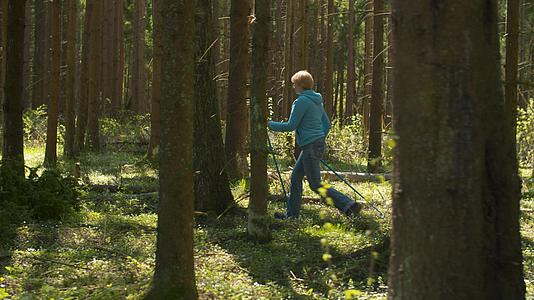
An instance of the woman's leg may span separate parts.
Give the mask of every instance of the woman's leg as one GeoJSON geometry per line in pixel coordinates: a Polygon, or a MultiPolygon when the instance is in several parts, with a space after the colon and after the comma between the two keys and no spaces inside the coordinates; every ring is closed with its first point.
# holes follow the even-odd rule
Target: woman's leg
{"type": "Polygon", "coordinates": [[[291,175],[290,190],[290,195],[287,204],[287,209],[286,216],[292,218],[296,218],[299,216],[303,189],[303,185],[302,183],[304,176],[304,170],[302,162],[302,153],[301,153],[294,167],[291,175]]]}
{"type": "Polygon", "coordinates": [[[345,213],[355,204],[355,201],[344,194],[336,190],[329,185],[321,183],[320,162],[325,151],[326,146],[324,140],[319,140],[304,147],[301,156],[304,172],[312,190],[328,201],[329,198],[332,199],[334,206],[345,213]]]}

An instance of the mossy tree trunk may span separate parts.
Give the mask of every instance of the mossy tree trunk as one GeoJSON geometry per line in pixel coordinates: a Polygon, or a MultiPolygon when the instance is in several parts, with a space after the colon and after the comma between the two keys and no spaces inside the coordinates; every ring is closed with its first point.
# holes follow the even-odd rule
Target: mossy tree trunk
{"type": "Polygon", "coordinates": [[[522,260],[519,225],[520,184],[512,123],[513,115],[505,108],[500,75],[496,1],[475,0],[471,1],[453,0],[445,3],[420,0],[411,1],[393,0],[393,69],[394,129],[398,137],[394,161],[392,243],[389,274],[389,299],[525,299],[525,287],[522,274],[522,260]]]}
{"type": "Polygon", "coordinates": [[[191,0],[161,0],[162,23],[161,29],[163,48],[161,71],[162,76],[161,119],[160,168],[159,202],[156,256],[156,266],[152,288],[146,298],[150,299],[197,299],[193,258],[193,98],[194,64],[194,16],[195,8],[191,0]]]}

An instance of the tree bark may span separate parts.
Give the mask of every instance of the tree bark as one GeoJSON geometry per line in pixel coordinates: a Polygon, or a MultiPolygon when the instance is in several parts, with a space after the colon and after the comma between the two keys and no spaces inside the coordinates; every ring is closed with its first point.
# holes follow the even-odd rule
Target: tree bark
{"type": "Polygon", "coordinates": [[[384,10],[384,0],[374,0],[373,5],[373,40],[372,83],[369,128],[369,143],[368,172],[375,173],[381,171],[382,161],[382,134],[383,126],[384,94],[384,57],[383,53],[384,49],[384,24],[383,20],[384,10]]]}
{"type": "MultiPolygon", "coordinates": [[[[15,171],[19,176],[24,177],[23,129],[22,115],[23,93],[23,61],[24,33],[25,11],[25,1],[8,1],[7,14],[10,18],[7,18],[7,48],[5,52],[6,64],[5,97],[3,102],[4,122],[3,147],[2,160],[3,162],[2,167],[8,167],[15,171]]],[[[2,8],[2,17],[4,22],[6,16],[5,5],[2,8]]]]}
{"type": "Polygon", "coordinates": [[[60,73],[61,63],[60,59],[61,45],[61,3],[58,1],[52,1],[47,3],[49,37],[48,43],[49,47],[49,61],[48,78],[47,82],[49,90],[48,98],[47,117],[47,131],[45,155],[45,165],[51,167],[55,167],[57,160],[57,141],[58,137],[57,132],[60,89],[60,73]]]}
{"type": "MultiPolygon", "coordinates": [[[[347,70],[347,96],[345,114],[345,118],[350,119],[354,114],[353,106],[356,102],[356,82],[355,59],[354,41],[355,21],[355,15],[354,0],[349,0],[348,31],[347,49],[348,53],[347,70]]],[[[341,112],[339,116],[342,116],[341,112]]]]}
{"type": "Polygon", "coordinates": [[[218,107],[216,84],[214,80],[215,68],[213,57],[210,53],[212,50],[207,51],[213,42],[213,36],[211,10],[211,0],[199,0],[197,4],[196,25],[196,56],[197,60],[195,72],[194,104],[194,150],[193,158],[195,173],[194,181],[195,199],[195,210],[201,211],[221,213],[233,203],[233,197],[230,190],[228,178],[225,168],[224,153],[218,107]]]}
{"type": "Polygon", "coordinates": [[[394,162],[392,244],[389,274],[389,299],[525,299],[519,224],[520,184],[512,124],[513,116],[506,108],[503,96],[500,75],[496,1],[468,1],[456,0],[445,3],[420,0],[412,1],[394,0],[392,4],[394,25],[393,38],[394,49],[393,69],[394,129],[398,137],[394,162]]]}
{"type": "Polygon", "coordinates": [[[194,48],[194,16],[195,8],[192,1],[184,0],[161,0],[162,26],[161,30],[163,47],[162,63],[161,132],[160,170],[158,226],[156,253],[156,265],[152,288],[147,299],[171,299],[179,295],[185,299],[197,299],[197,293],[195,283],[193,248],[193,114],[194,48]]]}
{"type": "Polygon", "coordinates": [[[91,21],[91,29],[89,50],[88,73],[89,88],[88,91],[88,108],[87,131],[86,145],[89,151],[100,151],[100,126],[99,122],[100,116],[101,97],[102,97],[101,85],[102,53],[102,16],[103,0],[93,0],[93,13],[91,21]]]}
{"type": "Polygon", "coordinates": [[[283,102],[282,100],[283,110],[282,117],[287,118],[290,114],[292,103],[294,93],[292,87],[291,78],[294,72],[293,59],[294,38],[293,40],[294,24],[293,20],[294,18],[294,6],[293,2],[298,0],[287,0],[286,5],[285,28],[285,43],[284,66],[285,70],[284,75],[284,81],[285,79],[284,87],[283,102]]]}
{"type": "Polygon", "coordinates": [[[323,93],[324,99],[325,110],[331,119],[334,113],[333,100],[333,93],[334,59],[333,54],[334,24],[334,19],[335,5],[333,0],[328,0],[327,25],[327,31],[326,54],[326,73],[324,89],[323,93]]]}
{"type": "Polygon", "coordinates": [[[48,61],[48,46],[47,18],[46,0],[35,0],[35,24],[39,24],[39,26],[35,26],[34,31],[34,37],[35,45],[34,43],[33,75],[32,108],[36,109],[40,106],[46,103],[48,93],[46,81],[48,61]]]}
{"type": "Polygon", "coordinates": [[[231,7],[230,32],[230,65],[228,83],[228,89],[225,148],[228,174],[231,179],[236,179],[245,176],[248,170],[246,146],[246,138],[248,130],[247,122],[248,118],[247,107],[247,76],[249,65],[249,46],[248,19],[251,5],[250,0],[231,0],[231,7]]]}
{"type": "Polygon", "coordinates": [[[116,0],[114,10],[115,14],[114,21],[113,58],[113,96],[111,106],[111,111],[115,116],[122,107],[124,76],[124,57],[125,53],[124,46],[124,31],[123,8],[123,0],[116,0]]]}
{"type": "Polygon", "coordinates": [[[65,52],[66,61],[65,92],[66,105],[65,108],[65,123],[66,127],[64,147],[64,155],[69,158],[73,157],[75,153],[74,149],[75,131],[75,105],[76,101],[75,97],[76,73],[76,45],[77,21],[78,15],[77,10],[78,0],[67,0],[63,3],[66,5],[67,18],[66,33],[66,54],[65,52]]]}
{"type": "Polygon", "coordinates": [[[151,108],[151,132],[150,141],[148,149],[148,157],[153,157],[157,152],[157,148],[159,147],[160,139],[160,112],[161,90],[161,66],[162,54],[161,33],[162,24],[161,15],[161,0],[153,0],[153,22],[154,26],[153,31],[153,68],[151,108]]]}
{"type": "Polygon", "coordinates": [[[145,7],[145,0],[134,0],[134,11],[133,28],[134,36],[133,51],[132,74],[132,110],[138,113],[146,113],[145,93],[146,74],[144,58],[145,48],[145,26],[146,22],[145,15],[146,14],[145,7]]]}
{"type": "Polygon", "coordinates": [[[256,2],[256,16],[252,44],[252,88],[250,112],[251,116],[250,124],[251,130],[251,181],[250,200],[248,210],[248,222],[247,231],[249,236],[253,239],[262,242],[266,242],[272,239],[268,225],[267,208],[268,183],[267,168],[267,116],[268,112],[266,87],[267,89],[267,75],[265,72],[268,66],[268,58],[270,27],[270,12],[271,0],[262,0],[256,2]]]}
{"type": "Polygon", "coordinates": [[[85,147],[85,141],[87,125],[88,115],[89,89],[91,84],[89,74],[89,67],[90,49],[92,42],[92,21],[94,9],[94,0],[87,0],[85,7],[84,26],[83,24],[82,41],[81,67],[80,82],[80,87],[79,102],[77,108],[76,128],[74,150],[77,156],[85,147]]]}
{"type": "Polygon", "coordinates": [[[372,81],[373,51],[373,0],[367,0],[366,8],[365,21],[365,35],[364,70],[364,81],[363,79],[364,88],[363,90],[364,94],[362,104],[363,138],[364,144],[368,144],[369,133],[370,101],[371,97],[372,81]]]}
{"type": "Polygon", "coordinates": [[[515,130],[517,122],[518,96],[517,90],[518,86],[517,80],[518,78],[519,32],[519,0],[507,0],[506,31],[506,43],[505,66],[505,98],[506,108],[509,114],[512,116],[511,121],[511,125],[515,130]]]}
{"type": "Polygon", "coordinates": [[[31,53],[31,31],[33,27],[32,22],[32,6],[30,0],[23,0],[26,1],[25,16],[25,26],[24,39],[25,37],[24,46],[24,60],[23,81],[24,79],[23,88],[23,110],[31,108],[31,97],[30,92],[32,88],[31,53]]]}

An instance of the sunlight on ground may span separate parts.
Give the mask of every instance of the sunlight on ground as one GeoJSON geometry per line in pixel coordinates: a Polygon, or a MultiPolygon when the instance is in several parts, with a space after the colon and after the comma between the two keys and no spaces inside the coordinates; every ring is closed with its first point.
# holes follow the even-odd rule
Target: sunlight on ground
{"type": "MultiPolygon", "coordinates": [[[[17,299],[38,298],[140,299],[149,286],[153,270],[157,219],[155,197],[142,197],[129,193],[128,187],[157,191],[157,178],[155,169],[143,159],[143,153],[117,153],[83,155],[79,160],[86,182],[93,184],[120,184],[125,187],[124,192],[116,194],[89,192],[84,193],[81,211],[58,223],[25,224],[17,229],[15,240],[0,244],[0,264],[5,270],[0,279],[0,286],[17,299]]],[[[358,299],[385,299],[390,222],[389,217],[383,218],[367,205],[359,219],[349,220],[332,208],[313,200],[304,204],[301,219],[297,221],[272,221],[273,241],[267,244],[257,244],[246,239],[246,216],[242,213],[227,214],[218,220],[214,218],[197,218],[195,233],[195,257],[197,284],[201,299],[271,299],[294,298],[317,299],[345,299],[346,290],[358,290],[362,292],[358,299]]],[[[529,294],[534,296],[534,218],[532,213],[522,212],[522,229],[526,276],[529,294]]],[[[388,217],[391,212],[390,183],[359,183],[353,186],[388,217]]],[[[43,161],[43,149],[31,148],[26,151],[28,165],[37,166],[43,161]]],[[[232,190],[236,197],[247,193],[247,181],[234,183],[232,190]]],[[[356,194],[342,182],[330,182],[339,190],[355,198],[356,194]]],[[[286,204],[282,202],[270,202],[269,214],[283,210],[286,204]]],[[[271,194],[282,194],[280,184],[273,179],[270,184],[271,194]]],[[[534,198],[524,198],[521,204],[523,209],[534,209],[534,198]]],[[[60,168],[71,170],[74,162],[61,161],[60,168]]],[[[316,199],[312,191],[305,185],[305,197],[316,199]]],[[[238,207],[246,208],[248,198],[238,202],[238,207]]]]}

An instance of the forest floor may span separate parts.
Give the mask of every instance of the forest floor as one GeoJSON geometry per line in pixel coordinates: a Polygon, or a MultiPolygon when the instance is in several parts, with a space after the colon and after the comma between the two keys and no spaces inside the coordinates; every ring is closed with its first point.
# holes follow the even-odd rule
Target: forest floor
{"type": "MultiPolygon", "coordinates": [[[[66,216],[62,222],[34,223],[24,224],[16,230],[15,238],[0,242],[0,298],[33,299],[140,299],[148,288],[153,273],[156,231],[157,175],[154,167],[143,159],[143,151],[109,151],[99,154],[85,154],[80,159],[83,181],[93,187],[82,194],[82,210],[72,215],[66,216]],[[106,187],[119,187],[121,191],[106,191],[106,187]]],[[[301,220],[295,221],[272,221],[273,240],[266,244],[258,244],[246,239],[246,216],[243,208],[219,217],[198,216],[196,220],[195,241],[196,278],[200,299],[345,299],[350,294],[355,299],[385,299],[390,222],[389,217],[382,218],[368,206],[358,219],[349,220],[332,208],[314,201],[304,203],[301,220]]],[[[525,192],[521,205],[524,210],[521,216],[526,279],[530,300],[534,298],[534,188],[532,193],[525,192]]],[[[357,183],[356,188],[389,216],[391,207],[389,182],[377,183],[357,183]]],[[[43,160],[43,147],[26,148],[27,165],[38,166],[43,160]]],[[[246,207],[247,181],[242,181],[232,186],[240,208],[246,207]]],[[[273,200],[269,206],[269,214],[283,210],[285,203],[273,200]]],[[[60,160],[59,168],[65,172],[71,172],[75,166],[73,161],[60,160]]],[[[281,194],[280,184],[273,177],[271,185],[271,194],[281,194]]],[[[340,182],[332,182],[335,187],[353,196],[353,192],[340,182]]],[[[313,193],[306,186],[305,197],[316,199],[313,193]]]]}

